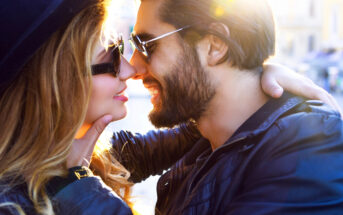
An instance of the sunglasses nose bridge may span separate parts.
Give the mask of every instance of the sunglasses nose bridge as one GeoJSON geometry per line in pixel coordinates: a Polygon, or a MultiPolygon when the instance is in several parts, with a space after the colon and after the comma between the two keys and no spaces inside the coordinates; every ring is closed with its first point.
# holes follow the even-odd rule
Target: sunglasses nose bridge
{"type": "Polygon", "coordinates": [[[133,37],[129,38],[131,39],[129,40],[133,47],[133,48],[139,50],[137,51],[142,51],[141,47],[140,49],[141,42],[140,42],[138,38],[137,40],[137,35],[136,37],[135,35],[136,39],[133,37]]]}

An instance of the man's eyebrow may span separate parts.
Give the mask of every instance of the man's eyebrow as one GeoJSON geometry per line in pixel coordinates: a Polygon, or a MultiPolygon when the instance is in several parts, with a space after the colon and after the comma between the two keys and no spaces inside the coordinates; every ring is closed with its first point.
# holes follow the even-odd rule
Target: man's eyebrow
{"type": "Polygon", "coordinates": [[[147,41],[154,38],[154,35],[147,33],[137,33],[139,34],[135,34],[143,41],[147,41]]]}

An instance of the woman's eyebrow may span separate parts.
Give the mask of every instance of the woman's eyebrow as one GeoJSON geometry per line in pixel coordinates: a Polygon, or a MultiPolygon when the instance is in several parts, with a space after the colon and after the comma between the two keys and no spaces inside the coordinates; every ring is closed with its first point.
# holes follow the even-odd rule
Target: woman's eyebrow
{"type": "Polygon", "coordinates": [[[110,57],[108,57],[109,53],[110,51],[111,53],[111,50],[107,50],[103,47],[101,47],[101,49],[95,56],[95,58],[99,60],[102,63],[107,61],[107,59],[108,61],[110,57]]]}

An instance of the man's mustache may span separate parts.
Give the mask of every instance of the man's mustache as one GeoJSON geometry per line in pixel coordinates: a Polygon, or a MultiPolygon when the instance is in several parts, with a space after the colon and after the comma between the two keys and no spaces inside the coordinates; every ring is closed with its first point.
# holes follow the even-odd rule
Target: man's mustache
{"type": "Polygon", "coordinates": [[[147,77],[143,79],[143,83],[144,85],[148,85],[155,84],[160,85],[159,80],[158,82],[155,78],[151,77],[147,77]]]}

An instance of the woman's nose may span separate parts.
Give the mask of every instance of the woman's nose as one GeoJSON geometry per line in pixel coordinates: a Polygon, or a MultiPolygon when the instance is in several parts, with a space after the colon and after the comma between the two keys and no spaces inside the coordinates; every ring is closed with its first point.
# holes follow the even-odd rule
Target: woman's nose
{"type": "Polygon", "coordinates": [[[131,78],[136,75],[136,69],[132,66],[130,64],[122,55],[121,59],[120,70],[119,76],[118,76],[120,80],[125,81],[131,78]]]}

